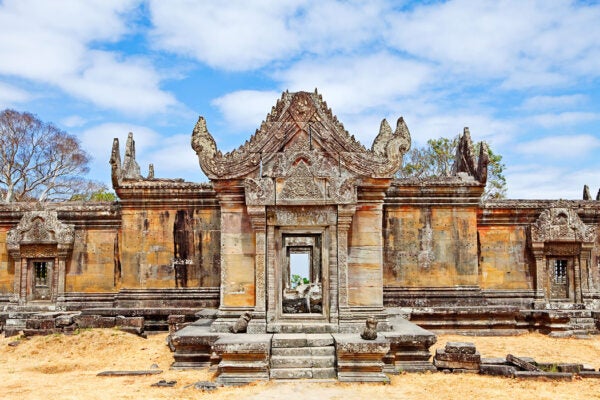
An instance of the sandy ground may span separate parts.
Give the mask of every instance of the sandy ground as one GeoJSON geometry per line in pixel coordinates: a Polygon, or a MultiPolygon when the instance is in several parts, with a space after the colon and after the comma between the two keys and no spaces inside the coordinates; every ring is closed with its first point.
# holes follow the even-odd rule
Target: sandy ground
{"type": "MultiPolygon", "coordinates": [[[[7,345],[16,338],[0,338],[0,398],[5,399],[207,399],[332,399],[458,399],[600,399],[600,379],[581,379],[571,382],[526,381],[504,378],[464,374],[425,373],[391,376],[391,385],[372,384],[312,383],[305,381],[290,383],[258,383],[240,388],[220,388],[212,392],[204,392],[193,387],[196,381],[215,379],[209,370],[195,371],[170,371],[172,355],[165,343],[166,334],[153,335],[146,339],[111,329],[99,330],[85,330],[73,336],[54,335],[23,340],[16,348],[7,345]],[[149,369],[156,363],[163,372],[159,375],[127,377],[98,377],[97,373],[107,370],[136,370],[149,369]],[[174,388],[150,386],[161,379],[178,381],[174,388]]],[[[437,346],[442,346],[448,341],[472,341],[484,357],[503,356],[509,354],[534,357],[537,361],[585,363],[598,369],[600,365],[600,336],[589,340],[565,339],[552,339],[537,333],[515,337],[489,337],[439,336],[437,346]]]]}

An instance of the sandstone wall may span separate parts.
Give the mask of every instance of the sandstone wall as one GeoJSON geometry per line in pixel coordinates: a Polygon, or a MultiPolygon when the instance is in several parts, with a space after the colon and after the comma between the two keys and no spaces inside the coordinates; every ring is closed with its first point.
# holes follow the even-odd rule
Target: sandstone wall
{"type": "Polygon", "coordinates": [[[6,227],[0,227],[0,298],[2,295],[6,295],[13,292],[14,272],[14,268],[11,261],[9,263],[9,257],[7,253],[6,244],[6,234],[8,230],[6,227]]]}
{"type": "Polygon", "coordinates": [[[420,287],[438,287],[462,285],[476,285],[478,281],[477,242],[477,208],[469,206],[432,206],[386,205],[383,219],[384,245],[384,286],[420,287]]]}

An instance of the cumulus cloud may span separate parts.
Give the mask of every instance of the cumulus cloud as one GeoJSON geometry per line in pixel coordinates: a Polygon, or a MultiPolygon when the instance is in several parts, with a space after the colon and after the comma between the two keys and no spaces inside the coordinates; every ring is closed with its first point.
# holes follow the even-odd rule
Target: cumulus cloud
{"type": "Polygon", "coordinates": [[[569,112],[550,113],[533,115],[528,118],[535,124],[548,128],[551,127],[566,126],[579,124],[597,120],[600,119],[600,114],[588,112],[568,111],[569,112]]]}
{"type": "Polygon", "coordinates": [[[270,110],[276,103],[281,94],[280,92],[270,91],[246,90],[241,90],[229,93],[212,101],[212,104],[216,106],[222,114],[227,125],[234,131],[246,131],[246,134],[251,133],[260,126],[261,121],[263,121],[270,110]]]}
{"type": "Polygon", "coordinates": [[[546,164],[523,164],[510,167],[505,173],[508,184],[508,198],[519,199],[571,199],[576,200],[582,198],[582,189],[585,184],[589,184],[593,192],[599,184],[597,170],[584,168],[580,169],[572,169],[562,166],[550,166],[546,164]]]}
{"type": "Polygon", "coordinates": [[[28,101],[32,98],[31,94],[19,88],[12,85],[0,82],[0,108],[8,108],[13,107],[20,103],[28,101]]]}
{"type": "Polygon", "coordinates": [[[71,1],[51,2],[31,0],[27,1],[9,1],[0,4],[0,54],[4,55],[0,68],[0,74],[51,84],[71,95],[91,102],[102,107],[126,112],[147,113],[159,112],[176,103],[174,97],[160,89],[160,77],[151,65],[136,58],[121,56],[113,52],[92,49],[99,43],[110,43],[120,39],[129,32],[128,16],[139,3],[135,1],[71,1]]]}
{"type": "Polygon", "coordinates": [[[531,156],[544,156],[544,158],[552,158],[567,159],[575,157],[584,157],[593,152],[600,147],[600,139],[594,136],[585,134],[573,135],[550,136],[535,140],[520,143],[515,145],[515,150],[519,153],[531,156]]]}
{"type": "Polygon", "coordinates": [[[588,99],[587,95],[579,94],[574,94],[570,95],[557,95],[553,96],[549,95],[542,95],[529,97],[522,103],[522,108],[526,110],[560,109],[566,107],[575,107],[585,103],[588,99]]]}
{"type": "Polygon", "coordinates": [[[599,75],[598,54],[600,47],[600,27],[596,22],[600,17],[600,6],[568,1],[536,2],[525,2],[516,0],[499,2],[490,0],[482,1],[456,0],[440,4],[436,3],[420,6],[406,12],[397,12],[390,19],[390,41],[393,46],[421,58],[439,63],[442,68],[456,74],[469,74],[479,78],[504,79],[506,88],[522,88],[543,86],[562,85],[585,74],[599,75]]]}

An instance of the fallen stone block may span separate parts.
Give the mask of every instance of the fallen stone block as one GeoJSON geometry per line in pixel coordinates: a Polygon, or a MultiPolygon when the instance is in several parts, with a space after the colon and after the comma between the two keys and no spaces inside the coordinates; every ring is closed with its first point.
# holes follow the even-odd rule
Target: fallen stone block
{"type": "Polygon", "coordinates": [[[567,363],[563,364],[558,364],[557,366],[558,372],[577,373],[578,373],[583,370],[583,365],[581,364],[576,364],[567,363]]]}
{"type": "Polygon", "coordinates": [[[436,349],[435,359],[442,361],[468,362],[481,363],[481,357],[478,352],[474,353],[449,353],[442,349],[436,349]]]}
{"type": "Polygon", "coordinates": [[[600,371],[580,371],[578,374],[580,377],[587,378],[600,378],[600,371]]]}
{"type": "Polygon", "coordinates": [[[434,358],[433,364],[439,369],[460,369],[479,370],[480,366],[480,362],[471,362],[451,361],[447,361],[436,359],[434,358]]]}
{"type": "Polygon", "coordinates": [[[172,380],[172,381],[161,380],[157,382],[151,385],[151,386],[156,387],[174,387],[177,382],[177,381],[172,380]]]}
{"type": "Polygon", "coordinates": [[[515,367],[509,365],[487,364],[481,364],[479,370],[480,374],[486,375],[497,376],[513,377],[517,371],[515,367]]]}
{"type": "Polygon", "coordinates": [[[573,381],[573,374],[569,373],[555,372],[533,371],[516,371],[515,378],[524,379],[533,379],[561,381],[573,381]]]}
{"type": "Polygon", "coordinates": [[[506,357],[507,362],[516,366],[526,371],[542,372],[541,371],[541,369],[532,364],[533,363],[528,362],[521,358],[508,354],[506,357]]]}
{"type": "Polygon", "coordinates": [[[155,370],[145,370],[123,371],[104,371],[97,374],[97,376],[136,376],[153,375],[160,374],[164,371],[160,370],[157,370],[153,369],[155,370]]]}
{"type": "Polygon", "coordinates": [[[447,342],[445,346],[445,353],[471,354],[476,354],[476,348],[474,343],[468,342],[447,342]]]}

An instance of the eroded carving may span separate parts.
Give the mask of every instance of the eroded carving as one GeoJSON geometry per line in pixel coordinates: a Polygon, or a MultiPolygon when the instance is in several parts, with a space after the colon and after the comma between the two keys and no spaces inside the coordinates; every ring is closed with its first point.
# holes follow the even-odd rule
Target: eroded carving
{"type": "Polygon", "coordinates": [[[453,167],[453,174],[459,176],[462,174],[472,177],[481,184],[485,184],[487,180],[487,169],[489,162],[489,158],[487,146],[483,141],[480,147],[480,152],[477,158],[473,155],[473,145],[469,130],[466,126],[463,133],[460,137],[456,152],[455,161],[453,167]]]}
{"type": "Polygon", "coordinates": [[[249,312],[244,312],[235,323],[231,326],[230,325],[229,331],[232,333],[243,333],[247,332],[247,330],[248,324],[252,317],[252,314],[249,312]]]}
{"type": "Polygon", "coordinates": [[[17,226],[7,232],[7,237],[6,242],[9,252],[19,252],[21,245],[41,245],[56,244],[63,248],[72,248],[74,239],[74,225],[65,224],[58,220],[57,211],[29,211],[24,214],[17,226]]]}
{"type": "Polygon", "coordinates": [[[375,340],[377,337],[377,326],[378,322],[376,318],[372,316],[371,316],[366,319],[366,325],[365,327],[361,333],[361,338],[365,340],[375,340]]]}
{"type": "Polygon", "coordinates": [[[531,237],[533,242],[563,242],[567,241],[590,242],[594,242],[596,238],[596,226],[586,226],[573,209],[566,207],[561,207],[558,203],[559,207],[554,207],[544,210],[540,215],[536,222],[531,225],[531,237]]]}

